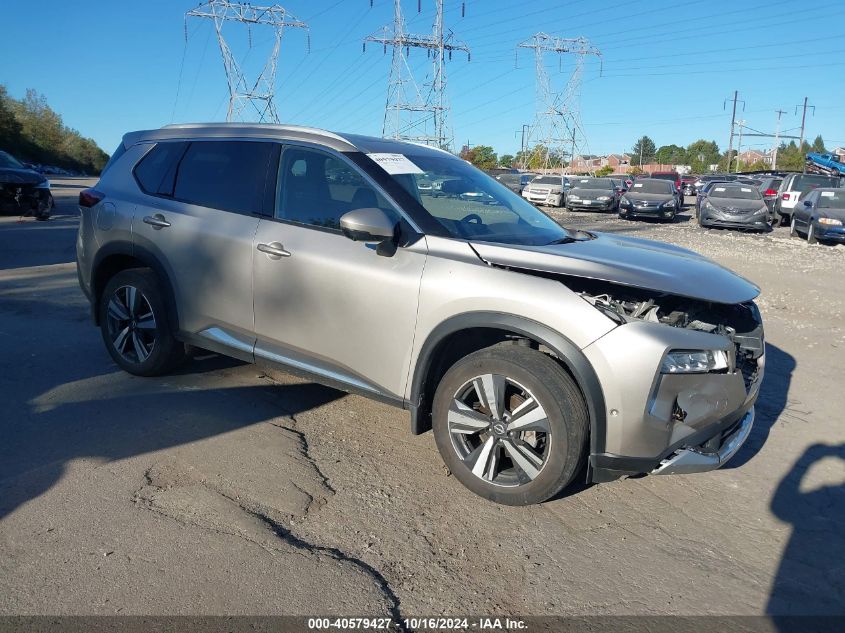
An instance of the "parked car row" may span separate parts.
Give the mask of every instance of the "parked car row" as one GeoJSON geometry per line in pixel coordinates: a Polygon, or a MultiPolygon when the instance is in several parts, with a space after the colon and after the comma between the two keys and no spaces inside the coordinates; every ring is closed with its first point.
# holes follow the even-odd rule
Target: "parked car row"
{"type": "Polygon", "coordinates": [[[0,212],[32,215],[39,220],[45,220],[49,218],[53,207],[53,199],[50,187],[50,181],[41,174],[28,168],[14,157],[6,152],[0,150],[0,212]]]}

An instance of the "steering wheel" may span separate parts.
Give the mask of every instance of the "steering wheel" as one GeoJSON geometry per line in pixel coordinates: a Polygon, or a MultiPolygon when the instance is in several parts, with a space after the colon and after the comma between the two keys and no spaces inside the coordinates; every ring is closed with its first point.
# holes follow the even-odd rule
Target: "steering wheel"
{"type": "Polygon", "coordinates": [[[463,223],[468,223],[473,222],[477,224],[482,224],[483,222],[482,218],[477,214],[473,213],[467,215],[459,221],[463,223]]]}

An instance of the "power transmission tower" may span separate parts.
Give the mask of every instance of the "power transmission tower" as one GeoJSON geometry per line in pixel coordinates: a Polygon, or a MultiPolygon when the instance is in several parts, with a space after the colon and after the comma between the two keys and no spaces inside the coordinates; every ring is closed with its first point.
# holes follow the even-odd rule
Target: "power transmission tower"
{"type": "Polygon", "coordinates": [[[210,0],[185,13],[185,36],[187,41],[187,19],[191,17],[209,19],[213,21],[228,83],[229,101],[226,121],[243,120],[244,110],[250,106],[254,107],[259,123],[268,120],[274,123],[280,122],[274,100],[277,65],[283,32],[286,27],[308,29],[307,24],[298,20],[279,5],[262,7],[225,0],[210,0]],[[259,26],[272,28],[274,34],[274,44],[267,60],[255,81],[249,83],[241,66],[236,60],[223,34],[223,27],[226,22],[234,22],[247,25],[248,46],[252,47],[252,28],[259,26]]]}
{"type": "MultiPolygon", "coordinates": [[[[446,79],[445,64],[455,51],[465,52],[470,61],[470,51],[466,45],[456,40],[453,33],[445,29],[444,20],[443,0],[437,0],[433,26],[431,35],[415,35],[406,32],[400,0],[394,0],[394,25],[384,27],[364,40],[364,52],[367,42],[382,44],[385,53],[392,46],[392,59],[382,133],[383,137],[416,141],[446,149],[450,149],[453,139],[448,120],[449,107],[446,95],[446,79]],[[433,63],[431,83],[427,86],[416,81],[408,61],[411,48],[424,48],[433,63]]],[[[422,10],[419,1],[418,11],[422,10]]]]}
{"type": "Polygon", "coordinates": [[[561,38],[540,32],[517,45],[517,55],[519,48],[533,49],[535,53],[537,102],[534,125],[530,128],[536,152],[538,143],[545,147],[544,156],[531,156],[532,163],[537,158],[541,159],[543,168],[550,169],[559,159],[561,171],[564,156],[568,155],[570,166],[580,145],[586,146],[586,137],[580,117],[580,102],[583,68],[587,56],[592,55],[601,59],[601,52],[582,37],[571,39],[561,38]],[[558,62],[562,66],[562,54],[575,54],[575,66],[562,93],[554,89],[544,62],[544,55],[548,52],[560,55],[558,62]]]}
{"type": "MultiPolygon", "coordinates": [[[[735,91],[732,101],[733,102],[732,111],[732,117],[730,131],[728,152],[727,155],[727,165],[726,172],[730,173],[732,158],[734,132],[736,123],[736,113],[737,103],[740,102],[743,104],[743,112],[745,109],[745,101],[738,99],[738,91],[735,91]]],[[[723,109],[724,109],[728,100],[726,99],[723,103],[723,109]]]]}

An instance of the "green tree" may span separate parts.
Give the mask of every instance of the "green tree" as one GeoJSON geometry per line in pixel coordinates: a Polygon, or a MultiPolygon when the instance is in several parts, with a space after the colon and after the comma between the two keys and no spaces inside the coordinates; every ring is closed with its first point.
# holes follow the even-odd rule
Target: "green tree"
{"type": "Polygon", "coordinates": [[[646,164],[652,161],[656,154],[656,147],[654,141],[647,136],[643,136],[635,143],[630,153],[631,155],[631,164],[636,165],[646,164]]]}
{"type": "Polygon", "coordinates": [[[460,157],[468,161],[480,169],[491,169],[496,167],[498,163],[497,155],[491,146],[479,145],[465,150],[461,152],[460,157]]]}
{"type": "Polygon", "coordinates": [[[614,170],[612,166],[606,165],[595,171],[595,175],[598,177],[604,177],[612,174],[614,170]]]}
{"type": "Polygon", "coordinates": [[[499,157],[499,163],[501,167],[506,168],[511,168],[513,165],[515,159],[514,155],[506,154],[499,157]]]}
{"type": "Polygon", "coordinates": [[[688,146],[686,150],[687,162],[690,166],[693,173],[704,173],[708,171],[711,164],[718,164],[722,157],[718,146],[716,142],[699,139],[688,146]]]}
{"type": "Polygon", "coordinates": [[[49,106],[45,97],[30,88],[23,99],[17,100],[9,96],[5,86],[0,85],[0,146],[24,160],[62,167],[93,174],[98,173],[108,160],[108,155],[100,149],[92,139],[84,137],[78,132],[65,126],[60,115],[49,106]]]}
{"type": "Polygon", "coordinates": [[[818,153],[827,153],[823,139],[821,135],[817,135],[814,140],[811,147],[811,151],[818,153]]]}
{"type": "Polygon", "coordinates": [[[674,144],[662,146],[656,151],[655,158],[657,162],[661,164],[672,165],[686,164],[687,160],[687,153],[684,148],[674,144]]]}

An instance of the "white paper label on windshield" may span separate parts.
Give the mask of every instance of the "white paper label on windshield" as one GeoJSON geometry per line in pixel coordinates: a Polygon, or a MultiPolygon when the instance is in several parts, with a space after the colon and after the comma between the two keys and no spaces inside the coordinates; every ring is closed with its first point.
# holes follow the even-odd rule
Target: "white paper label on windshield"
{"type": "Polygon", "coordinates": [[[743,192],[750,193],[752,190],[749,188],[744,188],[745,187],[741,188],[742,193],[743,192]]]}
{"type": "Polygon", "coordinates": [[[634,188],[642,188],[642,183],[634,183],[634,188]]]}
{"type": "Polygon", "coordinates": [[[726,191],[726,188],[722,187],[717,187],[713,189],[717,192],[722,192],[726,191]]]}
{"type": "Polygon", "coordinates": [[[369,153],[368,156],[385,170],[389,174],[421,174],[425,172],[404,155],[396,153],[369,153]]]}
{"type": "Polygon", "coordinates": [[[835,196],[835,192],[829,191],[824,191],[826,192],[821,192],[820,194],[822,197],[831,198],[835,196]]]}
{"type": "Polygon", "coordinates": [[[586,183],[590,181],[587,179],[583,179],[578,182],[582,183],[586,183]]]}

